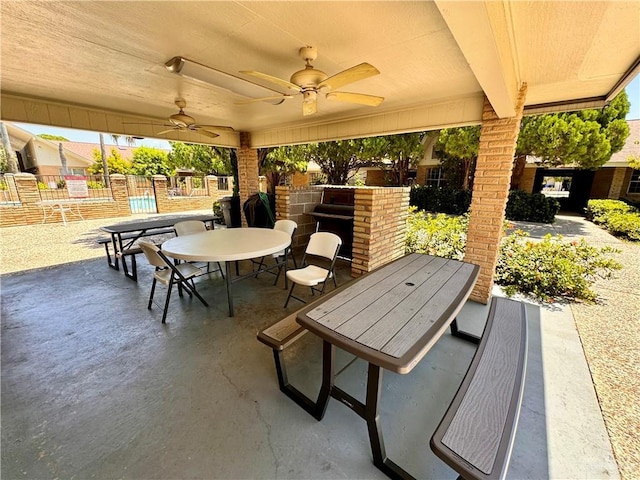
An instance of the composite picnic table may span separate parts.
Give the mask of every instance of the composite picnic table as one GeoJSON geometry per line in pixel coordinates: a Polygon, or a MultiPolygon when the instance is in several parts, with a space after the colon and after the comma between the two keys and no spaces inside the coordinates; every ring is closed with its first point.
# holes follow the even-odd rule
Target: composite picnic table
{"type": "Polygon", "coordinates": [[[297,322],[323,340],[323,364],[322,385],[316,400],[311,400],[293,387],[286,393],[309,413],[319,420],[323,418],[330,397],[339,400],[366,421],[375,465],[392,478],[412,478],[409,474],[386,456],[379,416],[383,369],[402,374],[408,374],[452,324],[471,292],[479,274],[479,267],[469,263],[421,254],[410,254],[360,278],[350,284],[327,295],[297,314],[297,322]],[[368,362],[367,386],[365,404],[334,384],[335,374],[334,359],[336,346],[368,362]]]}
{"type": "MultiPolygon", "coordinates": [[[[125,259],[125,255],[138,253],[138,250],[133,248],[134,243],[141,238],[145,237],[173,232],[173,226],[178,222],[190,220],[197,220],[209,224],[213,229],[215,218],[213,214],[199,214],[195,215],[168,216],[136,221],[131,221],[99,227],[102,231],[109,233],[111,237],[110,242],[104,242],[107,253],[107,260],[110,267],[119,271],[119,260],[121,257],[125,276],[135,281],[137,280],[137,275],[134,267],[130,273],[125,259]],[[112,261],[109,251],[109,244],[113,245],[114,257],[112,261]]],[[[135,266],[135,256],[132,262],[135,266]]]]}

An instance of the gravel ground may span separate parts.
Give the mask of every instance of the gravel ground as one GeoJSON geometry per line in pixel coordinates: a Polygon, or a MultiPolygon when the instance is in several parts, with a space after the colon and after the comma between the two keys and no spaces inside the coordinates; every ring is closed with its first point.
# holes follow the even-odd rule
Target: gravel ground
{"type": "MultiPolygon", "coordinates": [[[[587,238],[590,244],[598,246],[610,245],[622,251],[615,258],[625,266],[613,279],[598,281],[594,287],[600,298],[595,305],[573,303],[571,307],[587,360],[621,475],[624,480],[637,480],[640,476],[640,344],[640,244],[620,241],[592,224],[577,217],[560,216],[553,226],[517,223],[517,227],[529,231],[534,238],[549,232],[561,234],[567,238],[587,238]]],[[[66,227],[61,224],[35,225],[0,229],[0,273],[4,274],[44,268],[58,264],[95,258],[104,256],[104,247],[96,244],[96,239],[105,235],[98,228],[103,225],[142,218],[149,215],[137,215],[131,217],[70,222],[66,227]]]]}

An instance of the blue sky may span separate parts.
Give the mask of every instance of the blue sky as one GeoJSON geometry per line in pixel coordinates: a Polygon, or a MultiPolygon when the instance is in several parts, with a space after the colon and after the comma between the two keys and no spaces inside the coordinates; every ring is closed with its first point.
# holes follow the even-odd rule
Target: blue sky
{"type": "MultiPolygon", "coordinates": [[[[90,132],[79,130],[59,128],[47,126],[24,124],[16,124],[21,128],[35,135],[44,133],[63,136],[71,141],[95,143],[99,143],[99,134],[95,132],[90,132]]],[[[626,92],[631,103],[631,107],[626,120],[640,119],[640,74],[626,87],[626,92]]],[[[169,143],[164,140],[150,139],[136,140],[136,146],[147,146],[165,149],[170,149],[169,143]]],[[[104,136],[106,144],[116,145],[109,134],[104,136]]],[[[121,140],[120,145],[126,145],[121,140]]]]}

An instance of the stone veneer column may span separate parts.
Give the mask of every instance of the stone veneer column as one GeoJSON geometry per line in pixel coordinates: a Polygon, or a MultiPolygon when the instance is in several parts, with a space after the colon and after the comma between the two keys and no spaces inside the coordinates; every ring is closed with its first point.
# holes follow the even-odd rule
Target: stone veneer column
{"type": "Polygon", "coordinates": [[[408,215],[410,188],[406,187],[358,187],[355,191],[353,245],[351,270],[352,276],[357,277],[404,255],[406,227],[408,215]]]}
{"type": "Polygon", "coordinates": [[[516,107],[516,117],[499,119],[489,102],[485,97],[478,156],[474,180],[468,236],[464,261],[480,265],[479,278],[471,294],[470,299],[486,304],[490,298],[505,216],[505,212],[513,166],[513,162],[526,94],[526,84],[523,84],[518,96],[516,107]]]}
{"type": "MultiPolygon", "coordinates": [[[[239,189],[241,209],[248,198],[259,191],[259,171],[257,149],[250,148],[250,134],[247,132],[240,132],[240,146],[237,151],[239,189]]],[[[246,228],[247,222],[245,216],[242,214],[242,226],[246,228]]]]}
{"type": "Polygon", "coordinates": [[[33,174],[20,172],[13,175],[14,177],[16,188],[21,203],[23,207],[23,212],[26,224],[34,224],[41,223],[43,219],[43,210],[36,204],[42,200],[40,194],[36,177],[33,174]]]}
{"type": "Polygon", "coordinates": [[[167,184],[167,180],[166,176],[162,175],[152,175],[152,182],[155,196],[157,213],[168,213],[173,211],[169,203],[169,200],[167,184]]]}
{"type": "Polygon", "coordinates": [[[121,174],[112,174],[109,176],[112,195],[117,207],[118,216],[126,216],[131,214],[131,208],[129,203],[129,199],[127,185],[127,179],[125,175],[121,174]]]}
{"type": "Polygon", "coordinates": [[[626,173],[626,167],[615,167],[614,170],[613,177],[611,183],[610,189],[608,193],[608,199],[619,199],[623,189],[623,186],[626,173]]]}

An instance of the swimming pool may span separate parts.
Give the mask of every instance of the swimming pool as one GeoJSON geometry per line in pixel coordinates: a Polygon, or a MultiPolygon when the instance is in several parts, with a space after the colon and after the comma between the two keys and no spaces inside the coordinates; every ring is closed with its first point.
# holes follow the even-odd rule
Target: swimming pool
{"type": "Polygon", "coordinates": [[[151,196],[141,196],[137,197],[129,197],[129,201],[131,213],[156,213],[157,211],[155,197],[151,196]]]}

